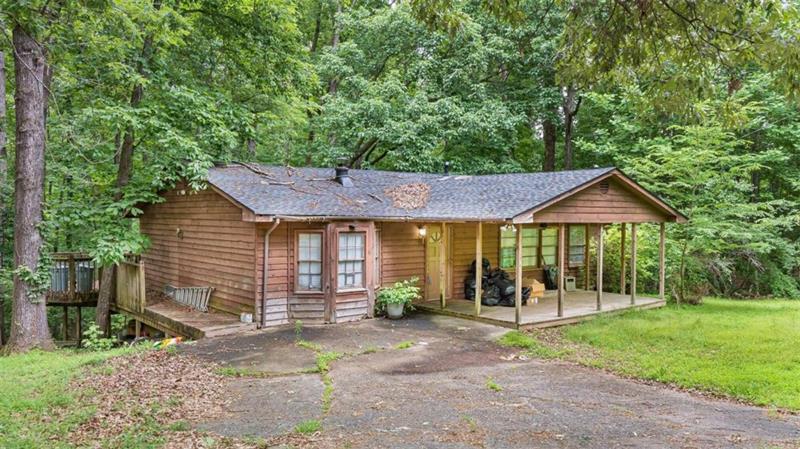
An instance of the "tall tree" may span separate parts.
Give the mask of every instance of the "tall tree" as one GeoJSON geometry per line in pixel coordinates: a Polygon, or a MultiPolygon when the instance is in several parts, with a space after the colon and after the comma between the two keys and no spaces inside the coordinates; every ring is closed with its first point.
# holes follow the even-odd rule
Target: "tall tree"
{"type": "Polygon", "coordinates": [[[25,351],[36,347],[48,349],[53,346],[47,323],[46,305],[44,298],[44,277],[49,273],[42,273],[40,263],[43,240],[40,228],[43,220],[43,203],[45,172],[45,105],[47,101],[47,94],[44,83],[47,64],[45,49],[23,25],[17,23],[13,30],[12,37],[15,67],[15,112],[16,124],[15,171],[16,175],[15,186],[14,293],[13,298],[10,335],[8,346],[8,351],[25,351]]]}
{"type": "Polygon", "coordinates": [[[577,89],[571,85],[565,88],[563,107],[562,105],[564,120],[564,170],[573,170],[574,152],[574,144],[573,139],[575,118],[579,110],[582,98],[578,96],[577,89]]]}
{"type": "MultiPolygon", "coordinates": [[[[7,178],[7,159],[6,144],[7,140],[6,127],[6,94],[5,57],[4,52],[0,49],[0,272],[4,267],[4,252],[5,238],[4,228],[6,213],[6,208],[4,190],[7,178]]],[[[5,327],[5,292],[0,282],[0,346],[4,345],[5,327]]]]}
{"type": "MultiPolygon", "coordinates": [[[[125,129],[120,146],[114,197],[115,202],[121,200],[123,196],[123,191],[130,181],[133,169],[133,160],[135,145],[135,133],[133,125],[129,124],[125,129]]],[[[149,75],[148,67],[155,51],[154,40],[154,33],[150,31],[145,35],[142,45],[141,53],[136,64],[136,72],[139,77],[132,87],[130,99],[130,107],[136,109],[142,101],[144,94],[143,80],[147,79],[149,75]]],[[[110,266],[102,271],[101,284],[96,311],[96,324],[101,329],[108,329],[110,320],[110,304],[113,288],[113,270],[110,266]]],[[[162,0],[153,0],[152,8],[156,11],[161,10],[162,0]]]]}

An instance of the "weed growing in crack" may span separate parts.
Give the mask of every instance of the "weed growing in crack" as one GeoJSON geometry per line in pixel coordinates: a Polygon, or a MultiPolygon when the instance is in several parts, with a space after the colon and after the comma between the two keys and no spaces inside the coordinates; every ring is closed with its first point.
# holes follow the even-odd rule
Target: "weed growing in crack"
{"type": "Polygon", "coordinates": [[[322,426],[320,420],[309,420],[296,424],[294,431],[301,434],[312,434],[320,431],[322,426]]]}
{"type": "Polygon", "coordinates": [[[411,347],[415,344],[413,341],[403,341],[394,346],[394,348],[399,350],[406,349],[407,349],[411,347]]]}
{"type": "Polygon", "coordinates": [[[496,392],[500,392],[504,389],[491,378],[493,377],[487,377],[486,383],[486,387],[491,390],[496,392]]]}

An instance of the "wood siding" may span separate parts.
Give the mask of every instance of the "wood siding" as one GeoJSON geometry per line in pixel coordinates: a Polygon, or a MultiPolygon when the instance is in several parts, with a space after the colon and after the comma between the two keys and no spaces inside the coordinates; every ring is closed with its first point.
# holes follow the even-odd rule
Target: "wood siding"
{"type": "Polygon", "coordinates": [[[606,192],[602,187],[603,183],[596,183],[577,193],[561,200],[533,214],[533,220],[537,223],[617,223],[624,222],[633,223],[669,221],[669,217],[658,210],[640,195],[634,192],[613,178],[608,180],[608,188],[606,192]]]}
{"type": "Polygon", "coordinates": [[[381,277],[379,284],[383,286],[389,286],[396,282],[409,279],[415,277],[419,277],[421,286],[425,275],[425,249],[424,240],[418,237],[418,224],[409,223],[385,222],[379,224],[381,245],[380,251],[381,277]]]}
{"type": "Polygon", "coordinates": [[[254,312],[255,224],[241,221],[241,209],[211,190],[192,193],[186,188],[179,187],[165,194],[165,202],[144,207],[140,222],[141,231],[150,238],[151,246],[142,256],[145,263],[147,289],[162,290],[166,284],[182,287],[193,286],[209,286],[215,288],[209,306],[214,309],[235,314],[254,312]]]}
{"type": "MultiPolygon", "coordinates": [[[[374,297],[374,281],[372,276],[374,256],[373,252],[374,230],[372,222],[299,223],[295,222],[286,222],[278,225],[270,234],[269,255],[269,267],[267,285],[266,326],[281,325],[297,319],[311,323],[355,321],[370,315],[374,297]],[[336,290],[338,238],[338,232],[349,232],[351,225],[355,231],[366,233],[365,288],[340,292],[336,290]],[[303,232],[322,232],[323,258],[323,287],[321,292],[298,292],[296,288],[297,247],[297,235],[303,232]]],[[[257,254],[256,259],[255,282],[257,286],[256,305],[256,318],[260,320],[261,295],[263,294],[263,252],[264,236],[271,223],[258,224],[256,240],[257,254]]]]}

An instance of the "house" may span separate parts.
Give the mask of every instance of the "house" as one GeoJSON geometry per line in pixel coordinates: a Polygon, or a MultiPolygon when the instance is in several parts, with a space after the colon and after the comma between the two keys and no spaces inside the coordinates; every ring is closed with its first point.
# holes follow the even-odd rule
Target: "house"
{"type": "Polygon", "coordinates": [[[663,304],[664,262],[663,223],[686,221],[684,216],[613,167],[557,172],[474,176],[333,168],[302,168],[239,164],[210,168],[206,190],[193,191],[181,185],[163,194],[164,202],[144,206],[139,225],[152,244],[142,258],[148,290],[162,291],[173,286],[213,286],[209,307],[214,312],[236,316],[251,314],[260,326],[275,326],[298,319],[308,322],[342,323],[371,316],[377,288],[417,276],[424,285],[423,308],[488,320],[515,327],[570,320],[572,297],[585,309],[589,297],[592,312],[624,305],[655,306],[663,304]],[[636,263],[636,224],[661,223],[662,236],[659,298],[637,299],[635,268],[630,271],[630,297],[602,292],[602,250],[594,264],[589,263],[591,242],[603,238],[603,227],[629,223],[632,268],[636,263]],[[524,279],[542,279],[544,265],[559,265],[558,288],[536,305],[510,308],[487,308],[478,301],[465,301],[464,282],[473,261],[486,258],[514,275],[518,288],[524,279]],[[565,293],[565,276],[573,276],[579,289],[565,293]]]}

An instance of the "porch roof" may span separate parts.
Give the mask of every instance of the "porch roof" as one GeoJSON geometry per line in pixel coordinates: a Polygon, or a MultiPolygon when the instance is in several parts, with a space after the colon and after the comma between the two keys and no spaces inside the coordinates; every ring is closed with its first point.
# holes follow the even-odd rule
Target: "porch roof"
{"type": "Polygon", "coordinates": [[[213,188],[257,217],[306,220],[319,219],[371,219],[425,221],[510,221],[539,207],[545,206],[587,186],[612,176],[622,179],[642,195],[645,206],[655,207],[664,212],[667,221],[682,221],[682,215],[613,167],[554,172],[528,173],[471,176],[351,169],[348,173],[353,186],[347,187],[336,181],[334,168],[296,168],[250,164],[232,164],[209,169],[208,182],[213,188]]]}

